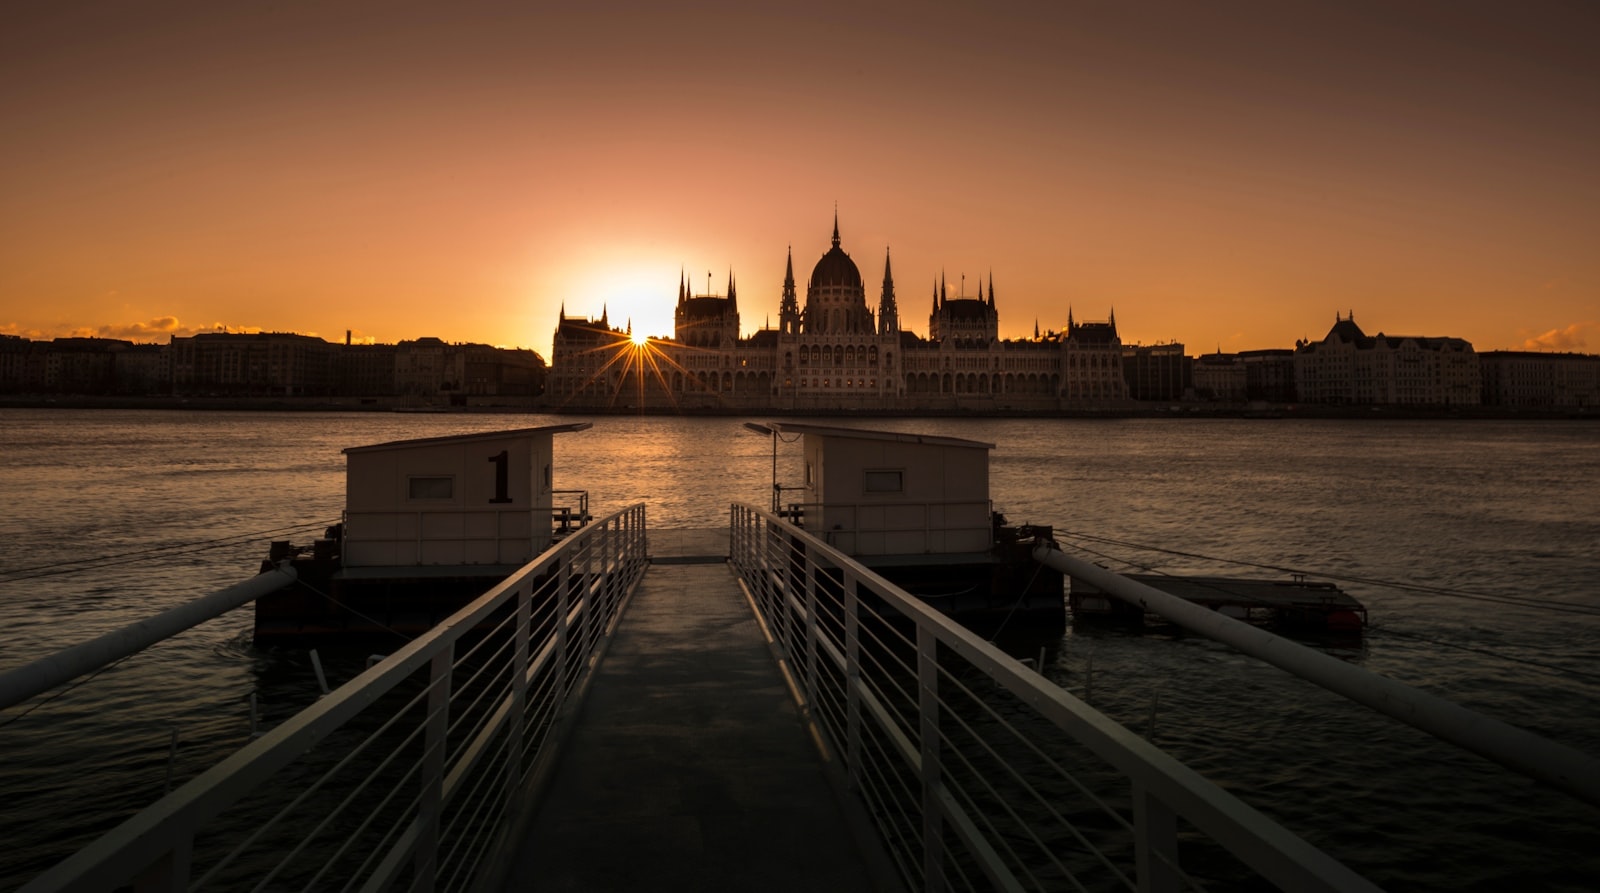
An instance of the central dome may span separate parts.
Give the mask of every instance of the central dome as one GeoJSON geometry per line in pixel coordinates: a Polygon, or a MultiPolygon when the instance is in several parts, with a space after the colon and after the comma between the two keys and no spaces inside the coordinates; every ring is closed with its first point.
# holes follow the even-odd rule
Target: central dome
{"type": "Polygon", "coordinates": [[[862,289],[862,279],[858,268],[848,254],[841,249],[837,221],[835,221],[831,249],[824,254],[814,267],[809,284],[811,288],[842,287],[862,289]]]}

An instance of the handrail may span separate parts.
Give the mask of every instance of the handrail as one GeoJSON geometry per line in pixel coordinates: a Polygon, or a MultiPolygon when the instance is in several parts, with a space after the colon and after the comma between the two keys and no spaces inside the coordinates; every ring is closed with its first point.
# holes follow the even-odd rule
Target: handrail
{"type": "Polygon", "coordinates": [[[1091,584],[1104,592],[1155,613],[1191,631],[1223,643],[1353,701],[1593,804],[1600,805],[1600,759],[1469,709],[1455,703],[1282,638],[1264,630],[1187,601],[1042,544],[1034,548],[1034,559],[1091,584]]]}
{"type": "Polygon", "coordinates": [[[873,815],[908,888],[939,890],[952,886],[1009,889],[1119,885],[1162,892],[1196,884],[1179,865],[1176,820],[1181,817],[1269,881],[1285,889],[1320,891],[1376,890],[1370,882],[1171,757],[814,535],[762,509],[735,503],[731,511],[733,563],[800,685],[814,717],[873,815]],[[1100,778],[1080,778],[1084,748],[1132,786],[1131,808],[1113,806],[1100,778]]]}
{"type": "Polygon", "coordinates": [[[33,880],[23,890],[103,890],[131,884],[136,890],[223,887],[327,886],[331,874],[352,886],[383,890],[400,880],[420,889],[465,888],[483,865],[480,858],[507,826],[525,781],[538,775],[552,749],[554,733],[647,566],[644,505],[639,503],[573,533],[436,627],[33,880]],[[224,815],[248,795],[252,798],[249,816],[224,815]],[[288,797],[289,801],[273,814],[255,800],[288,797]],[[296,781],[273,786],[274,776],[295,766],[296,781]],[[323,833],[334,827],[348,836],[329,840],[323,833]]]}

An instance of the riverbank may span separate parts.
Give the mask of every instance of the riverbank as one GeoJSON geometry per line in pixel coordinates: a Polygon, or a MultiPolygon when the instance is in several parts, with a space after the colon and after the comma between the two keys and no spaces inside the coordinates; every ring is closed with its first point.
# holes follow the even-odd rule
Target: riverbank
{"type": "Polygon", "coordinates": [[[1455,419],[1600,420],[1600,411],[1594,408],[1536,409],[1479,406],[1473,407],[1348,406],[1290,404],[1199,404],[1158,402],[1044,411],[981,408],[900,410],[834,408],[797,410],[778,408],[688,408],[677,410],[627,408],[570,410],[544,404],[539,398],[474,397],[455,405],[424,404],[402,398],[252,397],[188,397],[80,395],[0,395],[0,408],[59,409],[137,409],[213,411],[437,413],[477,414],[492,413],[592,416],[647,416],[893,418],[1043,418],[1114,419],[1128,418],[1363,419],[1451,420],[1455,419]]]}

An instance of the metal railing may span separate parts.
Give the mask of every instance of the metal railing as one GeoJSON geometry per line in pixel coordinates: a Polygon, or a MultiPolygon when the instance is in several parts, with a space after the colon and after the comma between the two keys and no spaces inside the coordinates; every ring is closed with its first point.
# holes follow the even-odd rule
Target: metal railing
{"type": "Polygon", "coordinates": [[[1120,889],[1153,891],[1236,886],[1252,873],[1284,889],[1315,891],[1376,890],[1373,884],[1017,661],[820,540],[769,512],[736,503],[731,516],[731,558],[806,703],[802,706],[837,755],[909,889],[939,891],[950,889],[1120,889]],[[1186,860],[1178,859],[1181,836],[1186,860]]]}
{"type": "Polygon", "coordinates": [[[586,684],[597,656],[647,565],[644,505],[638,504],[575,532],[432,630],[30,882],[23,890],[361,889],[458,890],[478,882],[493,849],[505,846],[505,833],[526,789],[549,765],[570,698],[586,684]]]}
{"type": "Polygon", "coordinates": [[[1033,550],[1034,559],[1130,604],[1214,640],[1460,748],[1490,759],[1509,769],[1595,805],[1600,805],[1600,761],[1589,755],[1429,693],[1282,638],[1266,630],[1122,576],[1090,562],[1064,554],[1055,546],[1041,544],[1033,550]]]}

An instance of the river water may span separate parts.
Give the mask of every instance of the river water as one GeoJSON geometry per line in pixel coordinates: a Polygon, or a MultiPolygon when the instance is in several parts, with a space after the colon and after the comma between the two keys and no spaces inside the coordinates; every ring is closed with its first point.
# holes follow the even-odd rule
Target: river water
{"type": "MultiPolygon", "coordinates": [[[[1322,643],[1335,655],[1593,754],[1600,750],[1600,427],[1590,422],[1146,419],[1142,420],[889,419],[841,423],[994,442],[990,483],[995,506],[1012,521],[1055,525],[1060,539],[1113,568],[1280,578],[1284,574],[1234,562],[1328,574],[1367,606],[1374,626],[1360,643],[1322,643]]],[[[569,422],[572,416],[264,413],[0,409],[0,671],[252,575],[272,538],[306,542],[341,513],[345,447],[401,439],[569,422]]],[[[1049,676],[1382,885],[1404,890],[1600,889],[1600,813],[1199,638],[1076,627],[1050,649],[1049,676]]],[[[263,726],[282,720],[318,694],[307,653],[252,647],[246,608],[133,657],[51,699],[0,713],[1,886],[12,887],[249,740],[253,693],[263,726]]],[[[588,490],[597,517],[642,499],[653,527],[721,527],[731,500],[766,505],[772,482],[772,444],[728,418],[598,417],[592,430],[556,437],[556,487],[588,490]]],[[[359,655],[327,657],[333,685],[360,670],[359,655]]],[[[783,483],[795,483],[798,446],[784,446],[778,462],[783,483]]]]}

